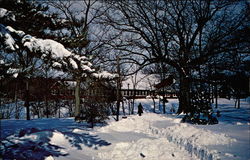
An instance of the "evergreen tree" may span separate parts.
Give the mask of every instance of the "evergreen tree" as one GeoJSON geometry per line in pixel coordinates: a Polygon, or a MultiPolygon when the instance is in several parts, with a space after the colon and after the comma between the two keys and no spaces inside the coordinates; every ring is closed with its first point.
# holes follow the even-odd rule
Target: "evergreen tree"
{"type": "MultiPolygon", "coordinates": [[[[29,78],[35,76],[35,71],[39,69],[43,62],[34,53],[30,52],[29,53],[22,43],[22,39],[26,33],[35,36],[45,38],[55,38],[55,35],[51,34],[53,30],[57,30],[63,28],[64,26],[55,14],[49,15],[47,12],[49,8],[43,5],[35,3],[34,1],[30,1],[22,0],[21,1],[11,0],[10,1],[2,0],[0,4],[2,6],[1,11],[2,15],[0,16],[1,28],[1,32],[3,33],[1,37],[1,61],[7,61],[9,65],[5,65],[1,65],[1,70],[5,70],[2,72],[17,74],[19,75],[16,78],[20,81],[25,81],[26,85],[25,98],[25,105],[27,112],[27,119],[30,119],[29,106],[29,98],[30,94],[29,89],[29,78]],[[15,71],[11,67],[15,67],[15,71]],[[8,52],[10,54],[5,54],[8,52]],[[7,70],[13,71],[11,72],[7,70]]],[[[7,64],[7,62],[3,63],[7,64]]]]}

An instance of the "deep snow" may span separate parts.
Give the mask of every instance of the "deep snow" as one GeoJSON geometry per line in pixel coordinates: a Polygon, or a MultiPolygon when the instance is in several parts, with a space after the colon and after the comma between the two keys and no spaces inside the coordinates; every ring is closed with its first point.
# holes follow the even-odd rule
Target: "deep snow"
{"type": "Polygon", "coordinates": [[[141,117],[137,115],[126,115],[128,117],[117,122],[112,119],[108,120],[106,125],[100,125],[91,130],[86,123],[78,123],[74,122],[73,118],[65,118],[35,119],[30,121],[22,120],[1,120],[1,140],[2,144],[0,149],[5,159],[45,159],[49,160],[54,159],[77,159],[81,160],[96,159],[135,160],[139,159],[158,160],[170,160],[174,159],[179,160],[207,159],[242,160],[249,160],[250,156],[249,152],[250,148],[249,125],[250,125],[249,116],[249,101],[241,100],[241,109],[233,109],[234,100],[219,99],[219,108],[217,109],[221,111],[221,117],[219,117],[219,124],[213,125],[193,125],[180,122],[182,115],[170,114],[172,110],[178,106],[178,101],[175,99],[169,99],[167,106],[167,115],[160,114],[162,107],[157,105],[157,113],[152,113],[152,99],[136,100],[137,103],[141,102],[143,104],[145,111],[141,117]]]}

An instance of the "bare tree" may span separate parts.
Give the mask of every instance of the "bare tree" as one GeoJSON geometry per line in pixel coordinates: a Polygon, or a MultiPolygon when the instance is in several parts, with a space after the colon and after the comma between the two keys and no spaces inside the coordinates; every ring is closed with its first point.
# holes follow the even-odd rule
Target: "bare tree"
{"type": "Polygon", "coordinates": [[[199,78],[193,76],[193,72],[207,62],[209,58],[219,54],[225,53],[232,50],[238,50],[239,48],[235,43],[236,39],[231,36],[241,29],[242,24],[245,24],[246,14],[248,6],[245,2],[212,1],[208,0],[204,1],[194,0],[190,1],[186,0],[182,1],[167,0],[147,1],[136,0],[134,1],[121,1],[115,2],[111,1],[112,8],[108,13],[101,23],[112,26],[120,35],[118,40],[112,42],[109,46],[113,47],[117,50],[123,51],[124,60],[137,64],[141,67],[154,63],[162,63],[167,64],[173,68],[178,73],[179,89],[178,97],[179,99],[179,106],[178,113],[183,112],[187,114],[195,111],[191,104],[191,86],[194,79],[199,80],[199,78]]]}

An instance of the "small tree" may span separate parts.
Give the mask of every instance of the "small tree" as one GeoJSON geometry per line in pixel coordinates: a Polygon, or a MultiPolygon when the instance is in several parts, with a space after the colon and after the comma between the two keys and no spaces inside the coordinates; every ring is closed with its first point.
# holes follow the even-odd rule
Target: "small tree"
{"type": "Polygon", "coordinates": [[[104,122],[104,120],[108,119],[109,112],[109,106],[116,100],[115,97],[115,89],[114,87],[109,81],[105,80],[100,80],[96,79],[98,80],[92,80],[91,84],[87,89],[85,93],[85,96],[82,109],[81,112],[81,116],[80,118],[85,120],[92,125],[90,126],[93,127],[95,123],[100,123],[104,122]]]}

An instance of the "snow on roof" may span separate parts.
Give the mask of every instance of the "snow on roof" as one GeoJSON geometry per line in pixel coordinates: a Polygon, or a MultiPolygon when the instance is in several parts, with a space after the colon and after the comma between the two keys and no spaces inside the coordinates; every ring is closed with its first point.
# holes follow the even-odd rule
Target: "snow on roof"
{"type": "Polygon", "coordinates": [[[171,85],[174,83],[174,79],[172,75],[170,75],[170,76],[163,80],[159,83],[154,86],[157,90],[158,89],[170,86],[171,85]]]}

